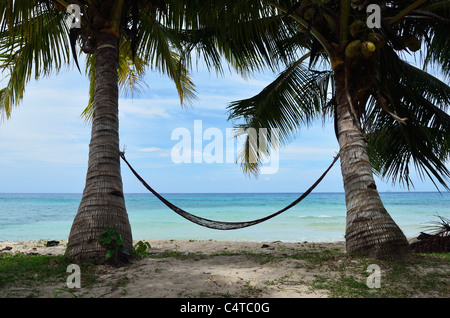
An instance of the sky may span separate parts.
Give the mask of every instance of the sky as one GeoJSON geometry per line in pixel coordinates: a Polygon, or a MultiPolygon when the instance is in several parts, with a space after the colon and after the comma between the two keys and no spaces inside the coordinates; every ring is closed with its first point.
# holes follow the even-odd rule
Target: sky
{"type": "MultiPolygon", "coordinates": [[[[330,120],[324,124],[320,119],[312,127],[300,129],[292,142],[280,149],[278,159],[268,163],[273,169],[257,177],[245,175],[238,164],[227,159],[227,153],[236,154],[240,146],[227,147],[227,129],[233,128],[233,123],[228,121],[226,108],[230,102],[255,95],[275,78],[276,74],[263,72],[247,80],[232,72],[225,71],[223,75],[212,74],[201,65],[191,73],[197,92],[197,100],[190,106],[181,107],[174,84],[166,76],[149,71],[145,79],[147,86],[140,94],[132,97],[121,93],[119,102],[120,146],[126,148],[126,157],[142,177],[157,191],[163,193],[181,193],[286,192],[301,193],[308,189],[329,165],[339,149],[330,120]],[[192,143],[191,163],[177,163],[173,154],[182,141],[192,143]],[[222,157],[221,163],[205,163],[211,145],[222,145],[223,154],[215,153],[216,158],[222,157]],[[180,131],[190,133],[190,138],[177,136],[180,131]],[[200,163],[195,163],[193,158],[202,159],[200,163]],[[196,157],[199,151],[206,157],[196,157]],[[208,140],[208,133],[212,133],[212,138],[208,140]]],[[[13,110],[11,120],[0,122],[0,193],[82,193],[84,186],[87,168],[90,127],[80,116],[88,101],[89,82],[85,74],[80,74],[75,67],[28,84],[22,104],[13,110]]],[[[314,192],[343,192],[342,178],[338,161],[314,192]]],[[[147,191],[122,161],[122,175],[125,193],[146,193],[147,191]]],[[[376,178],[379,191],[408,191],[404,187],[376,178]]],[[[437,191],[432,183],[413,178],[416,191],[437,191]]]]}

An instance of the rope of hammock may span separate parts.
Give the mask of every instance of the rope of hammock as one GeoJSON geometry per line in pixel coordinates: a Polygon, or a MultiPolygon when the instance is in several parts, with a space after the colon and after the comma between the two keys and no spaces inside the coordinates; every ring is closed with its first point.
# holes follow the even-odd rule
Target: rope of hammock
{"type": "Polygon", "coordinates": [[[334,158],[334,159],[330,165],[314,184],[298,198],[290,204],[282,209],[266,217],[251,221],[237,222],[227,222],[211,220],[194,215],[174,205],[163,197],[147,184],[143,178],[134,170],[130,163],[126,160],[124,152],[120,152],[120,156],[128,166],[133,173],[142,184],[161,201],[169,208],[182,217],[198,225],[209,228],[219,230],[231,230],[244,228],[258,224],[270,219],[286,211],[296,205],[312,192],[315,187],[319,184],[333,166],[339,157],[339,152],[334,158]]]}

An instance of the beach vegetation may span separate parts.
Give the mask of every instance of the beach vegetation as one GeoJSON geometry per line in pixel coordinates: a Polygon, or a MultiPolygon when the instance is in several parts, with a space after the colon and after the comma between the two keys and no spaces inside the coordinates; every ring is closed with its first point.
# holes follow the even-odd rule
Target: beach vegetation
{"type": "Polygon", "coordinates": [[[62,256],[28,255],[21,253],[14,255],[1,254],[0,259],[0,266],[1,270],[0,281],[0,288],[2,288],[18,281],[22,282],[33,281],[42,281],[56,277],[66,276],[66,264],[68,265],[66,258],[62,256]]]}
{"type": "Polygon", "coordinates": [[[149,242],[138,241],[134,246],[134,255],[138,257],[144,257],[150,255],[151,246],[149,242]]]}
{"type": "MultiPolygon", "coordinates": [[[[377,260],[367,256],[355,255],[350,255],[337,248],[313,248],[303,249],[280,249],[278,253],[272,254],[245,251],[231,252],[226,250],[209,254],[195,253],[172,252],[168,250],[164,252],[150,255],[153,258],[161,258],[198,259],[212,258],[218,256],[244,256],[255,261],[259,264],[276,268],[278,264],[287,260],[294,262],[293,268],[304,269],[312,271],[320,270],[320,274],[315,274],[313,278],[299,278],[292,275],[287,275],[276,280],[266,281],[258,283],[246,281],[242,289],[243,294],[233,295],[233,297],[257,297],[262,294],[265,286],[278,286],[278,288],[284,288],[291,285],[308,287],[312,290],[318,290],[325,291],[331,298],[393,298],[426,297],[446,297],[450,292],[449,282],[450,272],[450,254],[442,253],[412,254],[409,260],[377,260]],[[381,276],[381,288],[369,288],[367,282],[368,276],[367,267],[375,262],[382,269],[381,276]]],[[[230,297],[216,293],[210,294],[204,291],[203,295],[194,295],[200,297],[230,297]]]]}
{"type": "Polygon", "coordinates": [[[246,281],[242,287],[242,289],[243,297],[248,298],[252,298],[257,297],[263,292],[264,285],[260,285],[263,286],[263,287],[259,287],[259,285],[256,285],[250,281],[246,281]]]}
{"type": "Polygon", "coordinates": [[[450,271],[445,268],[448,264],[448,257],[441,255],[429,255],[413,254],[411,263],[400,261],[390,261],[380,263],[380,267],[384,268],[381,278],[381,288],[369,288],[366,283],[367,274],[365,270],[364,264],[352,264],[352,266],[339,270],[337,275],[330,275],[325,272],[323,274],[317,275],[311,286],[318,289],[327,289],[331,298],[399,298],[422,297],[445,297],[449,294],[450,290],[448,283],[448,279],[450,271]],[[436,266],[436,260],[440,265],[436,266]]]}
{"type": "Polygon", "coordinates": [[[426,231],[420,233],[417,238],[417,241],[411,245],[412,250],[416,252],[439,252],[443,253],[450,252],[450,220],[447,218],[439,215],[435,215],[439,220],[430,222],[425,227],[426,231]]]}
{"type": "MultiPolygon", "coordinates": [[[[30,298],[37,297],[42,295],[42,288],[45,286],[55,286],[65,283],[67,278],[67,268],[71,263],[69,258],[65,255],[31,255],[23,253],[8,254],[6,253],[0,253],[0,294],[4,297],[23,297],[30,298]]],[[[96,271],[94,270],[95,266],[92,262],[86,262],[82,264],[83,270],[81,273],[81,279],[86,290],[95,283],[98,277],[96,271]]],[[[72,293],[72,291],[63,284],[62,287],[55,288],[55,295],[64,292],[72,293]]]]}
{"type": "MultiPolygon", "coordinates": [[[[315,249],[298,252],[293,250],[289,253],[272,254],[270,258],[265,253],[247,252],[230,253],[226,251],[209,255],[196,254],[192,255],[163,253],[159,255],[154,255],[150,257],[175,257],[185,259],[189,257],[202,258],[220,256],[231,256],[242,255],[272,267],[276,268],[278,263],[283,262],[289,259],[296,263],[293,268],[312,270],[320,269],[320,274],[314,274],[312,278],[301,278],[295,277],[294,272],[290,275],[286,275],[276,280],[265,281],[258,283],[251,281],[244,282],[240,294],[232,295],[232,297],[258,297],[263,294],[265,286],[276,286],[281,289],[291,286],[304,286],[313,291],[326,291],[328,297],[335,298],[399,298],[422,297],[445,297],[450,294],[449,279],[450,258],[448,253],[422,254],[413,254],[408,261],[400,260],[377,260],[364,256],[351,256],[335,248],[315,249]],[[375,261],[382,268],[380,288],[369,288],[367,282],[368,274],[367,267],[375,261]]],[[[204,292],[194,297],[228,297],[231,296],[204,292]]]]}
{"type": "Polygon", "coordinates": [[[130,282],[130,278],[125,275],[124,275],[116,281],[112,282],[111,282],[110,286],[112,291],[120,289],[121,295],[125,296],[128,292],[127,290],[127,286],[130,282]]]}
{"type": "Polygon", "coordinates": [[[119,255],[125,255],[129,256],[130,252],[123,249],[123,240],[122,235],[115,230],[115,227],[108,228],[100,234],[98,240],[101,245],[105,246],[106,250],[106,254],[105,256],[106,260],[113,259],[112,263],[116,265],[119,264],[119,255]]]}
{"type": "Polygon", "coordinates": [[[151,246],[149,242],[144,242],[141,240],[134,244],[133,249],[129,251],[123,251],[123,240],[121,234],[117,232],[114,228],[106,228],[104,232],[100,235],[99,240],[100,244],[105,245],[106,253],[105,257],[107,260],[113,258],[112,264],[116,265],[120,265],[123,261],[118,259],[119,251],[122,251],[122,255],[127,255],[128,257],[141,258],[150,255],[151,246]]]}

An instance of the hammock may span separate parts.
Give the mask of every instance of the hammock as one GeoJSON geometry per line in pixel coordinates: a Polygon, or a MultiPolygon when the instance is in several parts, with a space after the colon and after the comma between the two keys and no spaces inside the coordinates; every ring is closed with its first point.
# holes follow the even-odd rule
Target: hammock
{"type": "Polygon", "coordinates": [[[239,229],[255,225],[270,219],[282,213],[296,205],[312,192],[312,191],[322,180],[338,159],[339,157],[339,152],[336,156],[328,168],[312,186],[298,198],[290,204],[282,209],[266,217],[251,221],[239,222],[225,222],[206,219],[187,212],[168,201],[147,184],[133,168],[125,157],[125,153],[121,151],[120,156],[128,166],[133,173],[142,184],[161,201],[168,207],[176,213],[186,219],[201,226],[218,230],[230,230],[239,229]]]}

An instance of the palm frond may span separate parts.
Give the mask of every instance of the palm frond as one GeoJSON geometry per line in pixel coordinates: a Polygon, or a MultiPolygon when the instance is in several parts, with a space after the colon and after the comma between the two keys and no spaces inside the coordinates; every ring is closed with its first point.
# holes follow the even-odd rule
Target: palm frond
{"type": "Polygon", "coordinates": [[[23,1],[16,1],[14,4],[16,11],[7,6],[0,7],[0,15],[6,19],[0,27],[0,69],[6,76],[8,83],[0,92],[0,111],[3,119],[10,119],[12,108],[21,102],[25,89],[26,84],[33,78],[37,80],[42,76],[47,76],[54,72],[58,72],[62,66],[70,64],[70,46],[68,42],[68,28],[61,13],[50,6],[45,6],[34,0],[35,6],[31,5],[26,6],[23,1]],[[17,22],[18,17],[23,19],[17,22]]]}
{"type": "MultiPolygon", "coordinates": [[[[448,33],[448,29],[450,18],[450,2],[447,0],[428,0],[425,4],[410,12],[394,27],[399,36],[413,36],[422,42],[423,52],[423,59],[424,67],[433,66],[443,74],[448,77],[450,74],[450,57],[448,48],[450,44],[448,33]]],[[[400,15],[402,10],[398,9],[400,15]]]]}
{"type": "Polygon", "coordinates": [[[149,67],[169,76],[174,82],[179,95],[181,104],[188,104],[195,100],[196,96],[195,86],[190,77],[189,71],[185,65],[185,61],[180,54],[180,46],[176,35],[177,29],[173,30],[165,25],[163,25],[153,13],[153,16],[144,12],[140,17],[140,31],[138,36],[139,40],[139,44],[136,51],[137,56],[142,60],[148,62],[149,67]]]}
{"type": "Polygon", "coordinates": [[[89,54],[86,59],[86,68],[85,72],[88,77],[90,82],[89,87],[89,98],[87,106],[86,106],[81,115],[82,118],[88,123],[92,123],[93,119],[94,106],[95,88],[95,62],[96,64],[95,54],[89,54]]]}
{"type": "MultiPolygon", "coordinates": [[[[166,29],[167,34],[160,34],[158,38],[153,38],[150,43],[146,43],[149,47],[145,46],[139,47],[136,51],[131,47],[132,43],[124,38],[121,39],[119,47],[118,74],[118,83],[122,94],[130,96],[140,93],[142,88],[148,86],[145,80],[145,74],[148,69],[156,69],[160,72],[168,75],[174,82],[180,98],[180,102],[182,105],[190,103],[196,98],[195,93],[195,87],[185,66],[181,58],[171,46],[170,36],[166,35],[172,31],[166,29]]],[[[88,122],[92,122],[95,89],[95,54],[90,54],[87,59],[86,68],[86,73],[90,80],[90,84],[89,101],[81,116],[88,122]]],[[[153,36],[144,32],[142,36],[153,36]]],[[[160,25],[154,28],[164,28],[160,25]]]]}
{"type": "MultiPolygon", "coordinates": [[[[429,42],[427,46],[427,50],[425,60],[425,66],[430,65],[435,67],[443,74],[448,78],[450,78],[450,38],[448,35],[448,28],[449,24],[447,21],[446,25],[440,25],[433,29],[429,42]]],[[[449,10],[448,16],[450,16],[450,9],[449,10]]]]}
{"type": "Polygon", "coordinates": [[[378,107],[375,99],[371,100],[368,115],[371,124],[368,135],[368,151],[375,173],[384,179],[391,179],[393,183],[399,182],[409,188],[413,186],[410,170],[413,166],[421,178],[428,177],[438,189],[437,182],[449,190],[446,179],[450,178],[450,171],[446,165],[450,156],[450,117],[448,110],[450,99],[450,87],[438,79],[423,71],[405,62],[401,62],[402,74],[400,81],[394,81],[391,77],[386,83],[385,91],[389,96],[386,100],[389,108],[400,117],[407,119],[406,123],[402,123],[397,120],[378,107]]]}
{"type": "Polygon", "coordinates": [[[197,22],[183,30],[184,55],[191,66],[193,58],[204,60],[209,69],[214,69],[219,73],[223,73],[223,59],[241,75],[246,76],[267,66],[273,70],[279,70],[280,63],[287,64],[296,56],[299,42],[288,41],[297,34],[298,29],[295,25],[287,23],[275,10],[259,1],[225,1],[211,2],[209,7],[204,5],[199,9],[197,22]]]}
{"type": "Polygon", "coordinates": [[[241,134],[250,129],[255,129],[259,137],[260,130],[267,131],[266,139],[267,146],[267,153],[259,153],[260,147],[248,138],[239,158],[244,172],[257,174],[264,154],[267,157],[270,147],[287,144],[292,138],[299,127],[307,126],[318,116],[322,114],[327,105],[330,98],[327,94],[332,83],[332,71],[317,71],[308,69],[302,64],[310,54],[307,54],[282,72],[272,83],[267,86],[258,94],[248,99],[233,102],[228,106],[229,114],[228,120],[241,120],[245,122],[236,126],[241,134]],[[274,143],[271,137],[271,131],[277,131],[277,137],[274,143]]]}

